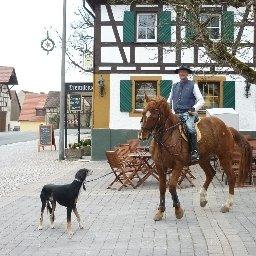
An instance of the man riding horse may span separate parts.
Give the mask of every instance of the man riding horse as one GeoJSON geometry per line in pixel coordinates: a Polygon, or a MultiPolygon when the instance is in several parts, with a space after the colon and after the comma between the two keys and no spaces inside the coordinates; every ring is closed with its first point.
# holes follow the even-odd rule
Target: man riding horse
{"type": "Polygon", "coordinates": [[[171,91],[167,102],[169,102],[175,114],[178,114],[182,122],[186,124],[187,135],[189,144],[190,154],[191,163],[197,162],[199,159],[199,154],[197,142],[197,136],[195,126],[195,119],[196,121],[198,116],[197,111],[203,106],[205,102],[197,84],[190,80],[188,80],[188,74],[192,74],[192,70],[186,65],[182,65],[174,72],[179,75],[180,81],[174,84],[171,91]]]}

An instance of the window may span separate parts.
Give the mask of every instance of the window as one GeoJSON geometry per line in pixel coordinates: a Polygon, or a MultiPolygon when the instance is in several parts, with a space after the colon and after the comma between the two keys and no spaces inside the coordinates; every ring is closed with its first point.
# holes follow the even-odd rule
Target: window
{"type": "Polygon", "coordinates": [[[141,13],[137,14],[137,41],[140,42],[156,42],[157,40],[157,17],[156,13],[141,13]]]}
{"type": "Polygon", "coordinates": [[[206,27],[208,31],[210,39],[215,40],[220,40],[221,38],[221,16],[217,14],[201,14],[201,19],[202,23],[206,23],[206,27]]]}
{"type": "Polygon", "coordinates": [[[142,110],[144,107],[145,94],[151,98],[157,96],[157,81],[135,81],[135,110],[142,110]]]}
{"type": "Polygon", "coordinates": [[[45,109],[36,109],[36,116],[45,116],[45,109]]]}
{"type": "Polygon", "coordinates": [[[203,110],[211,108],[217,108],[221,107],[220,94],[220,82],[212,82],[208,81],[210,82],[198,82],[198,85],[201,92],[204,98],[205,102],[205,104],[203,108],[201,109],[203,110]]]}

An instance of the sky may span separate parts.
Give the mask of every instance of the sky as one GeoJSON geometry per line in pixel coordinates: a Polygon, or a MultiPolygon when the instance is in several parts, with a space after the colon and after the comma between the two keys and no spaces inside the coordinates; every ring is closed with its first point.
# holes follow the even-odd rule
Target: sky
{"type": "MultiPolygon", "coordinates": [[[[0,0],[0,66],[10,66],[15,68],[17,78],[19,84],[14,86],[13,89],[19,90],[27,90],[35,92],[47,92],[51,90],[60,90],[61,86],[60,77],[61,79],[61,49],[60,45],[47,55],[47,52],[41,49],[41,41],[46,38],[46,30],[53,31],[49,35],[57,45],[58,38],[55,32],[57,29],[61,35],[62,31],[62,20],[63,0],[0,0]]],[[[69,28],[70,24],[75,18],[74,12],[78,6],[82,6],[82,0],[67,0],[67,38],[70,34],[69,28]]],[[[82,75],[77,69],[67,68],[66,77],[66,82],[81,82],[90,81],[91,77],[87,75],[82,75]]]]}

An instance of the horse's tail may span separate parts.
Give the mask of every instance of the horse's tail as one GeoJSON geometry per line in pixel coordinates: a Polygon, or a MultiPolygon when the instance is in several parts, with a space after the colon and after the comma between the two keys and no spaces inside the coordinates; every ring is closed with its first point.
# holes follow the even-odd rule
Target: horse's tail
{"type": "Polygon", "coordinates": [[[251,172],[252,151],[251,147],[249,143],[245,137],[240,134],[237,130],[231,127],[229,127],[230,130],[233,136],[235,142],[238,146],[240,150],[241,156],[241,161],[239,171],[238,179],[238,183],[239,185],[243,185],[248,176],[251,172]]]}

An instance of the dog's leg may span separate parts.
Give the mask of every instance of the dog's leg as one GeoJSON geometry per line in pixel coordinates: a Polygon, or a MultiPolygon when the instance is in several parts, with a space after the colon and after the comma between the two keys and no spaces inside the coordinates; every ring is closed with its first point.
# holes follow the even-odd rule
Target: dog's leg
{"type": "Polygon", "coordinates": [[[80,216],[78,212],[76,207],[74,208],[73,209],[74,213],[76,216],[79,226],[80,229],[83,229],[83,226],[81,221],[80,216]]]}
{"type": "Polygon", "coordinates": [[[42,230],[43,226],[42,227],[43,221],[43,215],[46,205],[46,200],[45,200],[41,198],[42,203],[41,210],[41,214],[39,222],[38,230],[42,230]]]}
{"type": "Polygon", "coordinates": [[[51,201],[52,207],[52,211],[50,215],[51,228],[54,229],[54,223],[55,217],[54,212],[56,208],[56,201],[51,201]]]}
{"type": "Polygon", "coordinates": [[[71,224],[71,218],[72,208],[67,207],[67,230],[69,237],[70,238],[71,238],[73,234],[71,224]]]}

